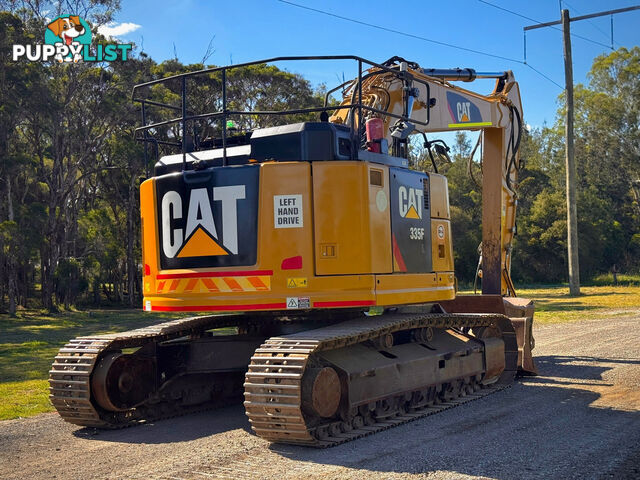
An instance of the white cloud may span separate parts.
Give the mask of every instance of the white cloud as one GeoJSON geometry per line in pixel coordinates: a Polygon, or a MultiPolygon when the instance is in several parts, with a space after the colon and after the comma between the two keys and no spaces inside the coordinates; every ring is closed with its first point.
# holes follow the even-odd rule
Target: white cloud
{"type": "Polygon", "coordinates": [[[140,25],[129,22],[118,23],[114,22],[111,22],[107,24],[98,27],[98,32],[106,37],[115,37],[125,35],[134,31],[142,27],[140,25]]]}

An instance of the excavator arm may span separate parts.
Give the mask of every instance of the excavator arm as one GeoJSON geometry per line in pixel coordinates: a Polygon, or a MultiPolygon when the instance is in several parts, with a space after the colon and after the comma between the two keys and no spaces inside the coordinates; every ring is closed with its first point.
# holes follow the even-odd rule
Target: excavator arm
{"type": "MultiPolygon", "coordinates": [[[[371,148],[372,141],[381,144],[380,150],[398,156],[407,156],[409,135],[462,130],[483,130],[482,187],[483,198],[482,219],[482,293],[492,295],[516,296],[510,274],[512,242],[516,232],[517,174],[520,163],[518,149],[520,142],[522,123],[522,110],[519,87],[511,71],[492,73],[477,73],[471,69],[422,69],[417,64],[394,57],[382,65],[400,71],[400,75],[374,67],[363,74],[360,93],[357,79],[344,85],[342,107],[357,103],[359,95],[366,110],[363,114],[363,124],[375,119],[382,119],[382,138],[363,138],[371,148]],[[494,90],[486,96],[455,85],[454,81],[472,82],[479,78],[496,78],[494,90]],[[408,121],[399,120],[397,116],[404,116],[408,121]],[[385,111],[396,116],[385,115],[385,111]]],[[[366,127],[358,128],[358,115],[353,114],[353,109],[341,108],[329,120],[335,124],[353,124],[363,133],[366,127]]]]}

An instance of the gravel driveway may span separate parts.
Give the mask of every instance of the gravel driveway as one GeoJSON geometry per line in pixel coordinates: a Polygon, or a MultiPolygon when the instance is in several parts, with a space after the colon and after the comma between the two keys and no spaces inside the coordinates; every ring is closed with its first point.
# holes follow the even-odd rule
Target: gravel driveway
{"type": "Polygon", "coordinates": [[[7,479],[245,479],[318,479],[322,478],[437,479],[482,478],[514,479],[533,478],[591,479],[610,478],[640,479],[640,312],[614,311],[596,320],[535,327],[536,359],[541,376],[521,379],[511,388],[447,411],[340,446],[323,450],[270,444],[252,435],[241,405],[118,431],[84,429],[62,422],[57,414],[46,414],[27,419],[0,422],[0,478],[7,479]]]}

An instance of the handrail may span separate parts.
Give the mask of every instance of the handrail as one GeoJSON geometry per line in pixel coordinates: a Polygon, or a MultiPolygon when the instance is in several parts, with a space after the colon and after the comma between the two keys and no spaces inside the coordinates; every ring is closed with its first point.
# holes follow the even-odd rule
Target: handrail
{"type": "Polygon", "coordinates": [[[392,73],[396,73],[398,71],[391,68],[363,58],[355,55],[336,55],[332,56],[283,56],[231,65],[219,67],[216,67],[178,74],[135,85],[132,92],[132,101],[136,102],[135,94],[136,90],[146,87],[176,79],[183,77],[188,77],[220,71],[246,67],[248,66],[287,61],[338,60],[356,60],[392,73]]]}
{"type": "MultiPolygon", "coordinates": [[[[226,66],[203,69],[174,75],[136,85],[132,91],[132,102],[141,104],[143,116],[143,125],[134,130],[135,139],[145,143],[150,142],[156,144],[156,157],[159,155],[157,145],[165,145],[180,146],[183,159],[183,170],[187,169],[186,158],[187,148],[186,135],[188,122],[211,118],[222,118],[222,134],[223,166],[227,165],[227,117],[234,115],[238,116],[249,115],[289,115],[350,109],[352,157],[357,158],[362,126],[363,111],[369,111],[426,126],[430,121],[428,108],[426,122],[411,119],[406,115],[399,115],[362,104],[363,63],[377,70],[366,74],[364,78],[385,72],[391,73],[406,81],[414,81],[424,84],[427,90],[427,105],[429,104],[430,90],[428,82],[415,77],[406,71],[400,71],[396,66],[390,67],[353,55],[333,55],[331,56],[283,56],[226,66]],[[358,77],[327,92],[323,106],[275,111],[247,111],[227,109],[227,71],[251,66],[284,61],[313,61],[316,60],[353,60],[358,62],[358,77]],[[187,100],[187,79],[217,72],[221,72],[222,110],[208,113],[196,114],[188,109],[187,100]],[[176,80],[180,81],[181,106],[176,106],[138,96],[143,89],[156,85],[168,83],[176,80]],[[353,102],[349,105],[328,106],[328,96],[343,85],[356,81],[353,102]],[[176,124],[181,125],[182,137],[178,142],[159,141],[151,136],[149,130],[176,124]],[[148,105],[180,112],[180,116],[164,121],[148,124],[144,108],[148,105]],[[358,118],[358,132],[355,132],[355,119],[356,113],[358,118]],[[143,138],[136,137],[139,132],[144,133],[143,138]]],[[[147,149],[145,148],[145,164],[147,164],[147,149]]]]}

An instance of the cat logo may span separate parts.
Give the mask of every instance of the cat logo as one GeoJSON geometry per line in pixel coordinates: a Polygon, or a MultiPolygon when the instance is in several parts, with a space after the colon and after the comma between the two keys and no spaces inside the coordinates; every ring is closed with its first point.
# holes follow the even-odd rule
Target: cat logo
{"type": "Polygon", "coordinates": [[[178,192],[171,190],[166,192],[162,198],[161,205],[162,239],[162,246],[164,254],[169,259],[174,258],[238,255],[238,226],[237,201],[245,199],[245,185],[215,186],[211,190],[212,198],[207,188],[197,188],[189,191],[188,209],[185,228],[172,228],[176,220],[181,220],[183,215],[182,198],[178,192]],[[221,202],[221,232],[217,231],[213,214],[215,202],[221,202]]]}
{"type": "Polygon", "coordinates": [[[457,118],[458,122],[469,122],[471,114],[470,112],[471,102],[457,102],[457,118]]]}
{"type": "Polygon", "coordinates": [[[422,219],[423,203],[423,190],[404,186],[401,185],[398,190],[399,200],[399,212],[401,217],[412,219],[422,219]]]}
{"type": "Polygon", "coordinates": [[[465,126],[471,124],[470,126],[490,126],[492,121],[483,121],[482,115],[478,106],[473,103],[473,100],[454,92],[448,91],[446,96],[447,100],[447,105],[450,116],[453,123],[448,124],[450,128],[465,126]]]}

